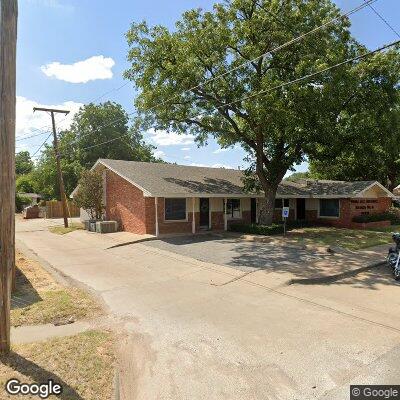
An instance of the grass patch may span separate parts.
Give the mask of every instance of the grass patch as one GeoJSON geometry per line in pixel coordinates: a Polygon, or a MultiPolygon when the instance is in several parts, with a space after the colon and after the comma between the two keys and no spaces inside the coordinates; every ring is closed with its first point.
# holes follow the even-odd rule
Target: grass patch
{"type": "MultiPolygon", "coordinates": [[[[4,389],[5,384],[8,379],[15,378],[25,383],[42,383],[52,379],[63,386],[63,392],[60,398],[66,400],[107,400],[112,399],[114,370],[113,337],[109,332],[94,330],[72,336],[54,339],[44,342],[19,345],[13,346],[12,351],[9,356],[0,358],[0,399],[17,399],[7,394],[4,389]]],[[[38,399],[38,397],[20,396],[26,399],[38,399]]]]}
{"type": "Polygon", "coordinates": [[[12,295],[11,326],[43,324],[48,323],[62,323],[68,321],[94,317],[101,314],[101,308],[91,296],[85,292],[76,288],[64,287],[57,283],[50,274],[41,267],[39,263],[26,259],[22,254],[17,254],[16,258],[17,268],[17,291],[12,295]]]}
{"type": "Polygon", "coordinates": [[[49,228],[49,231],[55,234],[62,235],[78,230],[80,230],[84,229],[83,225],[80,223],[71,223],[68,228],[66,228],[63,226],[54,226],[49,228]]]}
{"type": "Polygon", "coordinates": [[[391,236],[385,231],[361,230],[343,229],[327,227],[319,227],[317,228],[306,228],[289,232],[287,237],[289,241],[297,243],[308,244],[314,244],[332,246],[338,246],[352,250],[357,250],[379,245],[391,243],[391,236]]]}

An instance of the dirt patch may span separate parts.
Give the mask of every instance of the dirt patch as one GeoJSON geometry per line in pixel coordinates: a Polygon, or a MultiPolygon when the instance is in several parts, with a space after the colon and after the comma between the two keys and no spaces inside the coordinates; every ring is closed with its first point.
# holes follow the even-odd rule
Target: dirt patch
{"type": "Polygon", "coordinates": [[[16,258],[17,269],[16,280],[17,291],[12,295],[11,326],[31,325],[51,323],[58,324],[70,323],[78,319],[91,318],[102,314],[102,309],[92,296],[77,288],[65,287],[56,282],[50,274],[42,268],[38,262],[28,259],[20,253],[17,253],[16,258]]]}

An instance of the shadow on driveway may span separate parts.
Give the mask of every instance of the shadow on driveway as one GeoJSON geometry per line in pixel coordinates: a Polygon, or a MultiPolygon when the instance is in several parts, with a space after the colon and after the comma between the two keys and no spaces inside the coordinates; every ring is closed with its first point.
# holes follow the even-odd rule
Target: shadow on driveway
{"type": "Polygon", "coordinates": [[[389,268],[385,266],[366,271],[367,267],[372,261],[380,260],[380,254],[348,253],[332,255],[326,253],[270,243],[264,243],[247,241],[210,234],[211,235],[181,236],[155,240],[143,244],[147,246],[172,252],[197,259],[202,261],[234,268],[247,273],[259,270],[292,275],[292,283],[299,284],[331,284],[340,284],[375,289],[379,285],[398,285],[392,276],[389,268]]]}

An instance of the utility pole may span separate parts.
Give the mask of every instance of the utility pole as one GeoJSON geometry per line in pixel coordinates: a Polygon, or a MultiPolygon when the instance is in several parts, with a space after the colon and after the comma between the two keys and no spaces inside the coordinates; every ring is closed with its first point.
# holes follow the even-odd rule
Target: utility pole
{"type": "Polygon", "coordinates": [[[57,168],[58,177],[59,185],[59,189],[61,198],[63,213],[64,223],[64,227],[67,229],[68,225],[67,204],[63,179],[61,167],[60,156],[58,145],[58,141],[55,122],[55,118],[54,113],[61,113],[67,115],[70,111],[54,109],[46,108],[34,107],[32,111],[40,111],[49,112],[51,115],[54,140],[53,144],[55,153],[57,168]]]}
{"type": "Polygon", "coordinates": [[[17,0],[0,0],[0,123],[0,355],[7,355],[10,350],[10,313],[12,274],[15,263],[15,145],[16,93],[16,50],[17,28],[17,0]]]}

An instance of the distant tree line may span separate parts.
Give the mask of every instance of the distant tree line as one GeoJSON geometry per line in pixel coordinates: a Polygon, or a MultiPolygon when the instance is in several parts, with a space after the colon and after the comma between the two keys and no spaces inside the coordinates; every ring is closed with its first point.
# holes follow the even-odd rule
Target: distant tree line
{"type": "MultiPolygon", "coordinates": [[[[141,133],[129,124],[129,117],[121,105],[113,102],[106,102],[98,105],[92,104],[84,105],[74,117],[73,122],[68,130],[63,130],[59,135],[59,142],[63,175],[67,196],[71,193],[76,186],[83,171],[90,169],[99,158],[107,158],[137,161],[160,161],[153,154],[155,147],[146,143],[141,133]]],[[[19,152],[16,156],[16,188],[18,193],[39,193],[46,199],[60,199],[56,168],[55,156],[52,144],[46,144],[37,162],[33,162],[28,151],[19,152]]]]}

